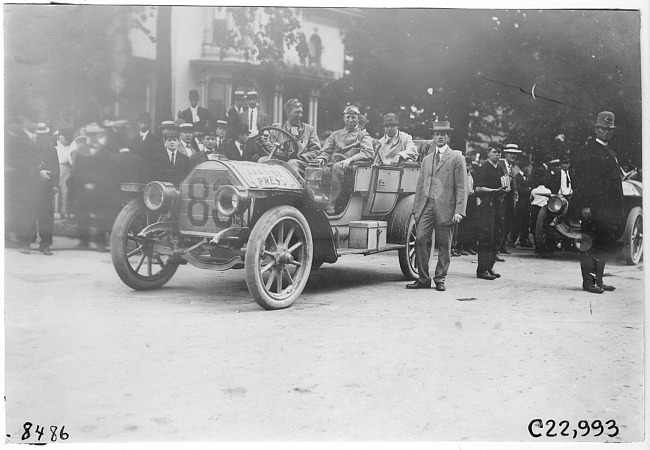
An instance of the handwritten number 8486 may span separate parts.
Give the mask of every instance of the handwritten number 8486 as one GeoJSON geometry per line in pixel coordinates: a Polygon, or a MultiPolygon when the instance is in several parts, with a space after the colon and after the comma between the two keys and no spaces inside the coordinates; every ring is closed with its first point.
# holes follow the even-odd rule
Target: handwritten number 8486
{"type": "Polygon", "coordinates": [[[528,426],[528,431],[533,438],[538,438],[544,435],[543,430],[544,428],[546,437],[554,437],[558,436],[558,431],[560,436],[571,437],[575,439],[578,435],[583,438],[593,432],[592,436],[597,437],[604,434],[610,437],[615,437],[620,432],[614,419],[606,421],[604,426],[601,420],[595,420],[590,423],[586,420],[580,420],[577,425],[577,429],[569,429],[570,425],[569,421],[563,420],[556,424],[555,420],[548,420],[544,423],[542,419],[533,419],[528,426]]]}
{"type": "MultiPolygon", "coordinates": [[[[32,438],[31,429],[33,425],[31,422],[25,422],[23,425],[24,432],[21,437],[21,440],[28,440],[31,436],[32,438]]],[[[40,427],[37,423],[34,432],[34,436],[38,435],[38,441],[40,441],[44,433],[45,429],[44,427],[40,427]]],[[[51,434],[50,441],[53,442],[57,441],[57,436],[56,432],[58,427],[56,426],[50,426],[50,430],[51,434]]],[[[68,433],[64,432],[64,426],[62,426],[59,432],[58,438],[62,440],[68,439],[69,435],[68,433]]]]}

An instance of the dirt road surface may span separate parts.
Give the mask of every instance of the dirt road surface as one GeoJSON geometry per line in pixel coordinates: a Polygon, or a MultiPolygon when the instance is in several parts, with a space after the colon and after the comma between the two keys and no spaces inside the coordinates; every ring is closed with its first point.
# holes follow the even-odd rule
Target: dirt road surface
{"type": "Polygon", "coordinates": [[[74,240],[55,239],[54,256],[24,255],[11,248],[5,251],[6,404],[8,442],[36,442],[35,425],[46,428],[41,441],[50,442],[50,426],[65,427],[69,442],[184,441],[483,441],[559,442],[563,441],[628,442],[643,439],[643,265],[608,264],[606,282],[618,288],[598,296],[581,290],[579,266],[574,253],[560,253],[555,260],[539,259],[531,250],[517,250],[496,268],[504,276],[495,282],[475,279],[475,256],[453,257],[445,293],[432,290],[406,291],[395,252],[366,256],[347,256],[314,272],[301,299],[289,309],[265,312],[249,297],[243,271],[216,272],[183,266],[166,286],[156,291],[136,292],[123,285],[113,270],[110,255],[73,249],[74,240]],[[528,426],[535,418],[543,420],[531,430],[544,436],[533,438],[528,426]],[[29,439],[23,441],[26,421],[33,424],[29,439]],[[554,437],[547,437],[551,420],[555,421],[554,437]],[[595,425],[585,437],[584,422],[595,425]]]}

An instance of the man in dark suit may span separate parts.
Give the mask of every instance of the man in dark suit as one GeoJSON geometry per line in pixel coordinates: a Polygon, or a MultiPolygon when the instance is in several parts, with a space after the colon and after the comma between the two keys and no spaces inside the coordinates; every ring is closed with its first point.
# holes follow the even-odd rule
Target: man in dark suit
{"type": "Polygon", "coordinates": [[[151,122],[151,117],[147,111],[138,114],[137,121],[139,133],[131,141],[129,149],[133,154],[138,156],[145,161],[148,161],[156,150],[158,142],[156,138],[150,130],[151,122]]]}
{"type": "Polygon", "coordinates": [[[553,194],[558,194],[561,186],[561,172],[559,166],[560,162],[560,158],[555,158],[549,161],[549,166],[545,174],[545,180],[544,184],[550,189],[553,194]]]}
{"type": "Polygon", "coordinates": [[[192,124],[201,128],[204,128],[207,124],[209,122],[213,124],[216,122],[216,119],[210,111],[202,107],[198,106],[200,98],[197,90],[190,90],[189,95],[190,107],[183,111],[178,111],[178,118],[183,120],[187,123],[192,124]]]}
{"type": "Polygon", "coordinates": [[[433,122],[433,138],[436,148],[425,157],[419,172],[413,208],[413,212],[416,222],[416,255],[419,277],[414,283],[407,285],[407,289],[431,288],[431,278],[429,274],[429,265],[434,229],[435,231],[435,244],[438,251],[438,260],[433,279],[437,291],[445,291],[445,279],[449,268],[454,225],[462,220],[466,212],[467,190],[467,180],[465,159],[460,151],[452,150],[448,145],[452,129],[447,121],[433,122]]]}
{"type": "Polygon", "coordinates": [[[197,152],[190,157],[190,167],[193,168],[199,164],[206,161],[210,159],[209,155],[215,154],[220,154],[219,157],[226,158],[220,148],[219,152],[216,148],[217,138],[217,134],[216,130],[208,126],[204,131],[203,146],[203,150],[197,152]]]}
{"type": "Polygon", "coordinates": [[[150,166],[150,181],[160,181],[171,182],[178,188],[190,171],[190,161],[187,156],[177,151],[179,139],[179,135],[178,131],[168,129],[163,132],[163,140],[166,152],[156,153],[152,158],[150,166]]]}
{"type": "Polygon", "coordinates": [[[498,252],[505,254],[511,254],[506,248],[506,244],[513,246],[515,242],[513,230],[516,216],[516,207],[518,200],[518,194],[515,177],[516,174],[514,170],[517,158],[522,153],[517,144],[510,143],[506,145],[503,151],[505,158],[499,160],[498,164],[503,168],[505,173],[510,177],[510,189],[505,194],[503,199],[502,224],[502,229],[503,235],[500,242],[498,252]]]}
{"type": "Polygon", "coordinates": [[[244,106],[245,94],[243,91],[234,91],[234,104],[231,105],[226,114],[227,122],[227,139],[237,139],[238,131],[240,130],[241,126],[244,121],[243,116],[245,112],[244,106]]]}
{"type": "MultiPolygon", "coordinates": [[[[38,185],[37,212],[37,221],[38,235],[40,238],[39,247],[39,251],[45,255],[52,255],[50,248],[53,241],[54,213],[54,205],[53,201],[54,195],[58,190],[60,174],[58,157],[49,128],[45,123],[38,123],[36,131],[36,143],[38,147],[38,151],[41,171],[45,172],[38,185]]],[[[36,233],[33,234],[32,242],[36,242],[36,233]]]]}
{"type": "Polygon", "coordinates": [[[246,95],[248,105],[248,109],[244,117],[244,123],[247,124],[249,132],[249,137],[256,136],[261,128],[272,125],[267,114],[259,110],[258,99],[258,93],[255,91],[249,91],[246,95]]]}
{"type": "Polygon", "coordinates": [[[225,146],[223,153],[228,160],[250,161],[253,154],[251,148],[248,144],[249,140],[249,132],[246,125],[241,125],[237,138],[237,139],[229,141],[225,146]]]}
{"type": "Polygon", "coordinates": [[[603,293],[603,291],[613,291],[614,287],[603,283],[603,275],[606,262],[612,252],[617,246],[617,241],[625,230],[626,218],[620,168],[615,153],[608,145],[615,128],[613,112],[603,111],[598,115],[595,127],[596,138],[588,140],[584,147],[575,149],[572,155],[574,170],[573,183],[572,206],[582,219],[582,231],[593,238],[592,249],[580,252],[580,260],[583,283],[583,289],[591,293],[603,293]]]}

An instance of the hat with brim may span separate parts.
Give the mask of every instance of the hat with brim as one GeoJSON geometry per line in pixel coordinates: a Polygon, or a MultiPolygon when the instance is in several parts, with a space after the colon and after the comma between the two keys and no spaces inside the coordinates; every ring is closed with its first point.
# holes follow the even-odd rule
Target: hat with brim
{"type": "Polygon", "coordinates": [[[549,164],[556,164],[560,163],[560,159],[559,158],[555,158],[551,160],[550,159],[549,164]]]}
{"type": "Polygon", "coordinates": [[[205,127],[204,132],[204,136],[207,137],[209,136],[216,137],[216,132],[215,128],[211,127],[205,127]]]}
{"type": "Polygon", "coordinates": [[[179,136],[179,132],[174,129],[165,129],[162,134],[163,140],[165,140],[169,138],[178,138],[179,136]]]}
{"type": "Polygon", "coordinates": [[[560,162],[563,163],[570,163],[570,157],[568,156],[562,156],[564,157],[560,158],[560,162]]]}
{"type": "Polygon", "coordinates": [[[518,154],[523,152],[518,148],[518,145],[516,144],[510,143],[512,144],[507,144],[503,150],[503,152],[508,153],[518,154]]]}
{"type": "Polygon", "coordinates": [[[384,114],[383,119],[382,126],[386,127],[387,126],[394,126],[399,125],[398,120],[396,114],[390,113],[385,115],[384,114]]]}
{"type": "Polygon", "coordinates": [[[227,128],[228,124],[226,121],[222,120],[217,120],[216,123],[216,127],[218,127],[227,128]]]}
{"type": "Polygon", "coordinates": [[[258,96],[258,92],[253,90],[254,91],[249,91],[246,93],[246,97],[249,99],[256,99],[258,96]]]}
{"type": "Polygon", "coordinates": [[[186,122],[179,125],[179,132],[184,132],[182,131],[189,132],[193,132],[194,128],[194,125],[186,122]]]}
{"type": "Polygon", "coordinates": [[[96,123],[93,122],[85,126],[85,133],[88,134],[96,134],[105,132],[105,129],[100,126],[96,123]]]}
{"type": "Polygon", "coordinates": [[[597,120],[595,126],[598,127],[609,128],[613,129],[616,128],[614,124],[615,119],[615,115],[611,112],[607,111],[603,111],[598,114],[597,120]]]}
{"type": "Polygon", "coordinates": [[[46,123],[38,123],[36,129],[36,133],[39,134],[46,134],[50,132],[50,128],[48,127],[46,123]]]}
{"type": "Polygon", "coordinates": [[[245,95],[244,91],[239,91],[239,90],[234,92],[234,98],[238,98],[242,99],[246,96],[245,95]]]}
{"type": "Polygon", "coordinates": [[[454,130],[454,129],[450,127],[450,122],[448,121],[434,121],[432,125],[431,131],[436,132],[450,132],[454,130]]]}

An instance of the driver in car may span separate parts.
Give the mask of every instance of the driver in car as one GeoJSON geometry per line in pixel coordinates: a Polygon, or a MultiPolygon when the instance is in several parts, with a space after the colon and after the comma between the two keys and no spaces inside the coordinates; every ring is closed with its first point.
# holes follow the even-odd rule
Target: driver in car
{"type": "Polygon", "coordinates": [[[374,152],[372,138],[366,131],[359,128],[359,109],[353,105],[348,105],[344,110],[343,115],[345,127],[332,133],[325,141],[320,152],[311,164],[325,165],[323,176],[324,180],[330,179],[331,187],[331,192],[325,212],[329,215],[335,214],[335,203],[341,193],[343,183],[346,172],[352,171],[358,165],[372,162],[374,158],[374,152]]]}
{"type": "Polygon", "coordinates": [[[291,140],[283,133],[273,130],[269,130],[269,138],[267,142],[278,145],[278,149],[274,152],[275,157],[285,161],[303,177],[305,168],[319,153],[321,149],[320,141],[317,134],[315,127],[303,122],[303,105],[297,98],[291,98],[285,103],[284,108],[287,118],[286,122],[272,125],[284,130],[292,136],[298,144],[297,150],[291,140]]]}

